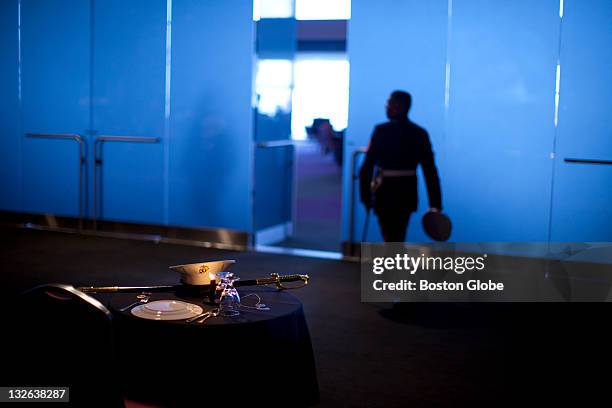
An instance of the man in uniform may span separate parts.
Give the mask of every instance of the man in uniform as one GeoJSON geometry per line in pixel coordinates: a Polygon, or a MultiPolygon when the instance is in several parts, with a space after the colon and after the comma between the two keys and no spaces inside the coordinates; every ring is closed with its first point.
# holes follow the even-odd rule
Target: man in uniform
{"type": "Polygon", "coordinates": [[[386,104],[386,113],[389,121],[376,126],[370,141],[365,160],[360,172],[360,182],[361,200],[368,209],[373,208],[377,215],[382,234],[385,242],[404,242],[411,213],[418,208],[416,166],[421,164],[425,177],[428,192],[430,211],[441,211],[442,207],[439,178],[428,134],[426,130],[407,119],[411,104],[411,95],[403,91],[393,91],[386,104]]]}

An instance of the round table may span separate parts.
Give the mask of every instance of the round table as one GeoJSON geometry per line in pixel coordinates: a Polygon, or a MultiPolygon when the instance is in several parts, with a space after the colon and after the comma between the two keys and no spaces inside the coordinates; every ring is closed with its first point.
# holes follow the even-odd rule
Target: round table
{"type": "MultiPolygon", "coordinates": [[[[115,325],[115,341],[119,364],[118,374],[121,378],[126,396],[137,400],[161,403],[167,406],[200,406],[222,403],[226,406],[232,406],[236,403],[261,405],[308,406],[318,403],[319,393],[311,341],[301,303],[294,295],[267,287],[251,286],[239,288],[243,306],[254,306],[258,299],[250,293],[259,295],[261,302],[270,307],[269,311],[241,307],[241,315],[234,317],[218,316],[207,320],[202,324],[180,321],[157,321],[138,318],[129,311],[119,312],[121,308],[135,301],[135,293],[120,293],[98,296],[113,313],[115,325]]],[[[196,304],[207,310],[213,309],[215,305],[205,303],[202,297],[174,292],[152,293],[150,301],[176,299],[196,304]]]]}

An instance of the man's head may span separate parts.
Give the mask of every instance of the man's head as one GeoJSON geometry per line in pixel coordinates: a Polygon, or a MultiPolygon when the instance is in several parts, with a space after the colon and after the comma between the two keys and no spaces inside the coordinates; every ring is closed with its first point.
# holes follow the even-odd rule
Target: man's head
{"type": "Polygon", "coordinates": [[[387,102],[386,107],[386,114],[389,119],[401,119],[407,117],[409,111],[411,106],[411,96],[408,92],[396,90],[397,91],[392,92],[387,102]]]}

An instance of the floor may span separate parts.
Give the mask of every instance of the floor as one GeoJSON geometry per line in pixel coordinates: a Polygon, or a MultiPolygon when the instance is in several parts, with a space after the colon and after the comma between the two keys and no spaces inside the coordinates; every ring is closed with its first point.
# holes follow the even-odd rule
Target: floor
{"type": "Polygon", "coordinates": [[[548,407],[555,399],[565,400],[573,396],[584,398],[582,406],[596,393],[607,391],[607,373],[612,363],[611,352],[612,336],[607,329],[611,308],[608,304],[581,305],[511,304],[407,304],[398,305],[361,303],[360,298],[360,265],[356,263],[250,252],[236,252],[177,245],[0,227],[0,291],[3,308],[10,307],[10,299],[24,289],[43,283],[56,282],[78,285],[128,285],[177,284],[177,276],[166,268],[170,265],[217,259],[236,259],[235,273],[244,278],[262,277],[274,272],[283,274],[304,273],[311,275],[311,284],[293,293],[302,300],[312,338],[321,394],[321,407],[418,407],[441,406],[500,406],[512,399],[529,405],[538,398],[548,407]]]}

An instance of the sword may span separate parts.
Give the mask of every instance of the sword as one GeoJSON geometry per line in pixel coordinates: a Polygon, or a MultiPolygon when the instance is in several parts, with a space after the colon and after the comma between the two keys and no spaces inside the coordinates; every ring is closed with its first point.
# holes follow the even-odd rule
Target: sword
{"type": "MultiPolygon", "coordinates": [[[[211,285],[190,285],[183,284],[179,285],[166,285],[144,286],[91,286],[77,287],[76,289],[85,293],[122,293],[147,292],[162,292],[174,290],[182,290],[189,288],[206,287],[211,285]]],[[[297,289],[307,285],[309,281],[309,276],[297,274],[291,275],[280,275],[276,273],[272,273],[270,278],[261,278],[249,280],[238,280],[234,282],[234,287],[244,286],[267,285],[273,284],[279,289],[297,289]],[[292,282],[296,282],[301,281],[302,285],[294,287],[290,287],[283,285],[283,283],[292,282]]]]}
{"type": "Polygon", "coordinates": [[[376,191],[379,189],[383,182],[383,171],[377,163],[376,165],[373,177],[370,183],[370,194],[371,192],[370,205],[366,209],[366,216],[363,229],[361,243],[366,242],[369,222],[370,216],[371,211],[375,204],[376,195],[376,191]]]}
{"type": "Polygon", "coordinates": [[[371,208],[367,208],[366,216],[364,224],[364,226],[362,234],[362,242],[366,242],[367,237],[367,233],[369,221],[370,216],[371,208]]]}

